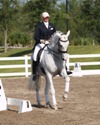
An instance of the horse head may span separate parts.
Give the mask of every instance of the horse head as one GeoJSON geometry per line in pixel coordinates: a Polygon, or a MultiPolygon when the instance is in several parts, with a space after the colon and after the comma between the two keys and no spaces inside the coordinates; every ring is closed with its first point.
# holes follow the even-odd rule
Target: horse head
{"type": "Polygon", "coordinates": [[[67,32],[67,34],[62,33],[61,31],[57,31],[57,32],[53,34],[53,37],[52,35],[49,45],[49,47],[52,51],[53,49],[53,53],[54,51],[61,54],[63,60],[66,60],[67,58],[67,50],[69,45],[69,41],[68,38],[70,34],[70,31],[67,32]]]}

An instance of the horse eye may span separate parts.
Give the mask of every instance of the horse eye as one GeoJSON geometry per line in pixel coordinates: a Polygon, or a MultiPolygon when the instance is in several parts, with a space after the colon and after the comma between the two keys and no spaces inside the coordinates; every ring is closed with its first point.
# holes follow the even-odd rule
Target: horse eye
{"type": "Polygon", "coordinates": [[[61,49],[62,47],[64,46],[60,44],[61,49]]]}
{"type": "Polygon", "coordinates": [[[59,44],[59,47],[63,47],[62,46],[59,42],[58,46],[59,44]]]}

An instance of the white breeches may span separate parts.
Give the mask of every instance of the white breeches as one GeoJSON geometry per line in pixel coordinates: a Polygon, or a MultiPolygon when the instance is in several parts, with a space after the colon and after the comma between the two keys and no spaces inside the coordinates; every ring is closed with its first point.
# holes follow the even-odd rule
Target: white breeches
{"type": "Polygon", "coordinates": [[[41,49],[46,45],[42,43],[40,44],[38,44],[35,46],[34,53],[32,53],[32,59],[35,61],[37,61],[37,55],[40,49],[41,49]]]}

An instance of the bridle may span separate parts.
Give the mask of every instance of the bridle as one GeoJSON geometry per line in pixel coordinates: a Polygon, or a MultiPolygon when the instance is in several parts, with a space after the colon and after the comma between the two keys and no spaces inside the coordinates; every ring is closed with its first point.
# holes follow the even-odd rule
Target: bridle
{"type": "MultiPolygon", "coordinates": [[[[58,48],[58,51],[61,53],[67,53],[67,49],[66,51],[63,51],[58,48]]],[[[64,42],[68,42],[70,40],[61,40],[59,37],[59,41],[64,42]]],[[[58,47],[60,45],[58,41],[58,47]]]]}
{"type": "MultiPolygon", "coordinates": [[[[53,53],[54,56],[58,58],[60,58],[56,55],[59,53],[63,54],[68,52],[66,51],[68,50],[64,51],[63,51],[58,48],[58,51],[56,51],[52,50],[47,44],[47,47],[50,53],[53,53]]],[[[68,42],[70,40],[62,40],[59,38],[58,42],[55,44],[59,46],[59,44],[60,46],[59,41],[64,42],[68,42]]],[[[63,58],[61,59],[64,61],[65,61],[63,58]]]]}

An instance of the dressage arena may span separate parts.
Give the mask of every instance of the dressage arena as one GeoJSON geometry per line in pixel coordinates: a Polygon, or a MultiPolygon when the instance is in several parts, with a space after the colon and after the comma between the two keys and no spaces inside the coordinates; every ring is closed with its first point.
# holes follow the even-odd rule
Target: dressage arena
{"type": "Polygon", "coordinates": [[[98,76],[91,76],[75,77],[71,77],[70,86],[70,90],[68,99],[65,101],[62,100],[62,96],[64,92],[64,79],[57,77],[54,78],[54,84],[56,92],[56,95],[58,106],[59,109],[57,111],[49,108],[44,107],[45,103],[44,88],[45,82],[43,77],[42,80],[42,84],[43,82],[41,89],[41,95],[43,107],[39,108],[36,105],[35,95],[35,91],[29,91],[27,87],[28,83],[28,78],[21,78],[23,77],[15,78],[7,78],[1,79],[2,81],[6,96],[8,97],[21,99],[30,100],[31,103],[33,107],[33,109],[31,112],[23,113],[18,113],[18,107],[13,106],[9,106],[9,110],[0,112],[0,125],[100,125],[100,75],[96,75],[98,76]]]}

